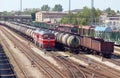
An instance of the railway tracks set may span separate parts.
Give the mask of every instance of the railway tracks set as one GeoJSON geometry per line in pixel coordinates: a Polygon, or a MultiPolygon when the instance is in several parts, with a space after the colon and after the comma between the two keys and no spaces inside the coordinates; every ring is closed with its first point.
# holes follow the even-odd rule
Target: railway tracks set
{"type": "MultiPolygon", "coordinates": [[[[93,59],[85,57],[84,55],[77,55],[79,56],[74,56],[77,58],[85,61],[88,62],[88,58],[89,59],[91,60],[91,65],[89,67],[85,67],[89,70],[90,70],[94,71],[90,74],[94,73],[92,74],[95,74],[97,77],[97,74],[99,78],[99,75],[104,76],[102,78],[106,77],[111,78],[109,77],[113,78],[117,78],[120,77],[119,72],[120,71],[116,70],[115,69],[110,67],[106,65],[96,61],[93,59]],[[99,74],[98,75],[98,73],[99,73],[99,74]]],[[[104,57],[103,62],[106,60],[104,57]]]]}
{"type": "MultiPolygon", "coordinates": [[[[105,65],[100,63],[93,60],[90,61],[92,61],[91,65],[87,66],[83,66],[82,64],[79,64],[68,59],[68,56],[59,56],[55,51],[53,55],[52,53],[53,56],[58,58],[63,60],[60,60],[64,62],[69,61],[70,63],[68,65],[71,63],[73,63],[70,65],[73,65],[77,67],[78,69],[79,67],[79,71],[80,69],[83,73],[84,72],[85,77],[88,78],[119,78],[120,77],[119,73],[120,72],[116,70],[109,67],[105,65]]],[[[88,62],[88,58],[82,54],[83,55],[79,54],[81,55],[72,55],[72,56],[77,58],[78,59],[85,60],[83,61],[87,63],[88,62]]],[[[49,53],[50,55],[52,54],[50,53],[49,53]]],[[[58,61],[60,61],[59,59],[58,61]]]]}
{"type": "Polygon", "coordinates": [[[16,75],[12,66],[9,61],[9,59],[6,55],[3,49],[2,45],[0,45],[0,78],[16,78],[16,75]]]}
{"type": "MultiPolygon", "coordinates": [[[[28,78],[27,73],[23,67],[22,64],[20,64],[20,62],[15,58],[15,55],[12,53],[12,50],[9,47],[8,43],[5,40],[3,41],[4,44],[3,44],[9,53],[9,55],[11,58],[10,58],[12,60],[12,62],[14,62],[14,65],[17,66],[17,68],[16,71],[19,71],[20,73],[22,73],[22,76],[20,76],[20,77],[22,77],[22,78],[28,78]]],[[[17,74],[18,75],[18,74],[17,74]]],[[[19,77],[19,76],[18,77],[19,77]]]]}
{"type": "Polygon", "coordinates": [[[33,57],[35,57],[34,60],[35,65],[41,70],[43,71],[45,75],[47,75],[48,78],[54,78],[58,77],[61,78],[65,78],[63,74],[61,74],[61,73],[57,68],[56,70],[56,66],[55,68],[52,64],[49,63],[44,59],[38,55],[34,53],[33,52],[31,49],[29,49],[27,45],[22,45],[24,44],[20,42],[20,41],[16,43],[13,41],[16,40],[15,37],[13,37],[7,34],[8,33],[3,31],[6,35],[7,36],[8,36],[11,41],[15,43],[15,47],[17,48],[26,55],[29,60],[32,61],[33,59],[33,57]]]}
{"type": "Polygon", "coordinates": [[[79,69],[78,65],[73,64],[72,62],[67,59],[67,57],[63,56],[64,57],[60,56],[57,56],[57,55],[53,53],[52,55],[54,59],[55,59],[59,62],[57,63],[61,63],[64,67],[65,69],[62,70],[69,72],[69,74],[67,74],[71,77],[69,78],[87,78],[85,73],[81,70],[79,69]]]}
{"type": "MultiPolygon", "coordinates": [[[[58,57],[53,56],[53,58],[54,58],[62,64],[64,64],[62,65],[66,68],[64,72],[61,70],[60,70],[48,61],[43,58],[39,55],[34,52],[33,51],[27,44],[24,44],[20,41],[14,42],[17,40],[19,40],[3,28],[1,27],[2,28],[1,31],[5,33],[4,34],[9,38],[10,42],[11,40],[14,44],[15,42],[15,47],[19,49],[22,53],[24,53],[27,58],[31,61],[34,61],[35,68],[36,67],[40,70],[42,71],[45,76],[45,78],[92,78],[90,77],[97,78],[118,78],[120,77],[119,72],[120,71],[117,71],[106,66],[100,63],[94,61],[93,68],[92,65],[88,67],[81,66],[76,63],[71,62],[71,61],[66,58],[59,56],[60,57],[56,56],[58,57]],[[95,66],[98,66],[98,69],[97,67],[95,66]],[[96,70],[95,68],[96,67],[96,70]],[[112,70],[114,71],[111,71],[112,70]]],[[[29,78],[28,74],[27,74],[26,70],[24,70],[20,65],[20,69],[26,77],[24,78],[29,78]]],[[[87,60],[85,59],[88,59],[84,57],[86,56],[78,56],[78,59],[81,59],[86,61],[87,63],[87,60]]],[[[12,54],[10,55],[14,58],[13,59],[17,61],[12,54]]],[[[4,42],[6,44],[3,44],[7,46],[9,45],[5,42],[4,42]]],[[[57,54],[55,53],[56,54],[51,54],[53,55],[57,54]]],[[[108,60],[111,61],[112,63],[112,60],[108,60]]],[[[8,48],[10,47],[5,47],[8,48]]],[[[118,62],[120,62],[119,60],[118,62]]],[[[19,67],[19,64],[18,65],[19,67]]]]}

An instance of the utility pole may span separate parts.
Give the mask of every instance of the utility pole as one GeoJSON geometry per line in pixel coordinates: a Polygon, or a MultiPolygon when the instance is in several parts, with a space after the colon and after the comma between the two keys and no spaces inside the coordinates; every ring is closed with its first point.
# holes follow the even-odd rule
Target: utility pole
{"type": "Polygon", "coordinates": [[[94,19],[94,0],[91,0],[91,25],[93,25],[94,19]]]}
{"type": "Polygon", "coordinates": [[[69,0],[69,25],[71,22],[71,11],[70,13],[71,9],[71,0],[69,0]]]}
{"type": "Polygon", "coordinates": [[[22,15],[22,0],[20,0],[20,15],[22,15]]]}
{"type": "Polygon", "coordinates": [[[20,12],[19,17],[20,15],[20,22],[22,19],[22,0],[20,0],[20,12]]]}

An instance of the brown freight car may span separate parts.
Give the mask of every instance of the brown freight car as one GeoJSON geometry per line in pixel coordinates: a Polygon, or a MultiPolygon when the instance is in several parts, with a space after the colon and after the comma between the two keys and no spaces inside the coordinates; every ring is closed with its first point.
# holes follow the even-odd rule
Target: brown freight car
{"type": "Polygon", "coordinates": [[[91,47],[92,42],[91,44],[92,41],[92,38],[90,37],[83,36],[81,39],[81,46],[86,47],[84,48],[89,48],[90,50],[91,47]]]}
{"type": "Polygon", "coordinates": [[[113,52],[114,48],[114,42],[107,42],[102,39],[90,37],[83,36],[82,38],[81,36],[81,43],[80,44],[83,50],[87,50],[88,53],[94,53],[92,52],[97,53],[103,55],[105,57],[110,57],[113,52]]]}
{"type": "Polygon", "coordinates": [[[107,42],[100,39],[92,39],[92,42],[91,49],[95,51],[100,53],[101,54],[105,57],[110,57],[114,50],[114,42],[107,42]]]}

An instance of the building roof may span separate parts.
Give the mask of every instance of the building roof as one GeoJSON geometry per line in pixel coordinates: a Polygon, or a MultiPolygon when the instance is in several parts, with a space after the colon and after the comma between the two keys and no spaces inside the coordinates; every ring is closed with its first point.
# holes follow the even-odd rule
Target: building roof
{"type": "Polygon", "coordinates": [[[79,26],[79,28],[86,29],[86,30],[93,29],[95,28],[92,26],[79,26]]]}
{"type": "Polygon", "coordinates": [[[77,25],[69,24],[61,24],[58,26],[69,27],[79,27],[77,25]]]}
{"type": "Polygon", "coordinates": [[[37,13],[50,14],[62,14],[67,15],[69,13],[63,12],[51,11],[38,11],[40,12],[35,12],[37,13]]]}
{"type": "Polygon", "coordinates": [[[112,32],[112,31],[111,27],[105,27],[97,26],[96,28],[95,26],[95,31],[99,31],[108,32],[112,32]]]}

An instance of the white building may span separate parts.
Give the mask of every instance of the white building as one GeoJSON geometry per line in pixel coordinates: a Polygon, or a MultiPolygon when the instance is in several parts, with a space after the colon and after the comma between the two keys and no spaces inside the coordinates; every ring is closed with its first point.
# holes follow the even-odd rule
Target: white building
{"type": "Polygon", "coordinates": [[[120,26],[120,15],[109,16],[106,14],[102,15],[100,17],[100,23],[110,26],[120,26]]]}
{"type": "Polygon", "coordinates": [[[47,22],[49,21],[53,23],[58,22],[60,22],[61,18],[65,17],[66,15],[67,17],[67,13],[61,12],[50,12],[40,11],[42,12],[37,12],[36,15],[36,21],[40,22],[44,22],[42,21],[47,22]]]}

